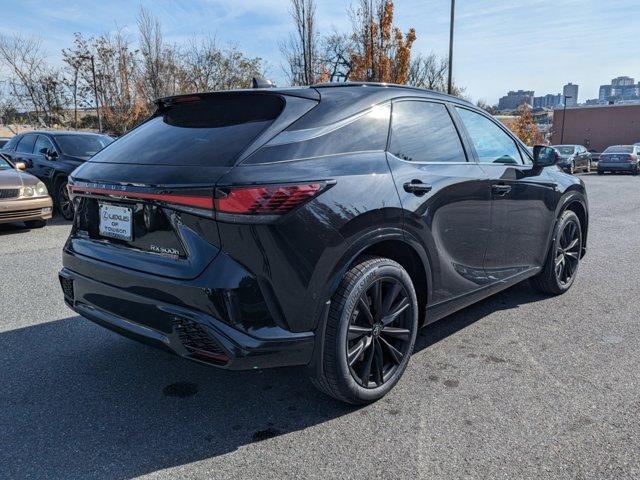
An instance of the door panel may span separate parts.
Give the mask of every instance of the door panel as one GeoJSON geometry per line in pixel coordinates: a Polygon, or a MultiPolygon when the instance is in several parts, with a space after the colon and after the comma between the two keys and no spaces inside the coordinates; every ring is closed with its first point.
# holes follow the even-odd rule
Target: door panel
{"type": "Polygon", "coordinates": [[[491,204],[491,194],[487,175],[477,164],[468,162],[463,145],[447,108],[444,104],[413,100],[393,102],[391,137],[387,157],[403,209],[405,230],[421,242],[430,256],[433,279],[432,304],[470,293],[488,282],[483,267],[489,235],[491,204]]]}
{"type": "Polygon", "coordinates": [[[555,202],[555,188],[545,172],[531,166],[527,157],[523,160],[517,142],[505,128],[489,117],[462,107],[456,109],[464,129],[473,147],[474,154],[488,177],[491,187],[492,206],[491,211],[491,230],[484,263],[484,267],[490,282],[500,281],[532,268],[541,266],[545,259],[549,229],[553,222],[553,214],[555,202]]]}
{"type": "Polygon", "coordinates": [[[492,164],[483,164],[482,168],[486,171],[492,186],[492,217],[490,238],[484,266],[491,281],[502,280],[530,268],[541,266],[545,261],[549,229],[553,222],[555,199],[555,189],[551,179],[529,165],[515,166],[492,164]]]}

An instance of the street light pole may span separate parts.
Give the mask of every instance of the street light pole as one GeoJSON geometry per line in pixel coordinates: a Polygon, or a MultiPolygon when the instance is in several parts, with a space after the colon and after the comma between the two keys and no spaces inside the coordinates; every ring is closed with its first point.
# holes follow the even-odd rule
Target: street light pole
{"type": "Polygon", "coordinates": [[[570,96],[564,95],[563,115],[562,126],[561,135],[561,139],[560,144],[563,144],[565,123],[566,113],[566,107],[567,99],[572,98],[572,96],[570,96]]]}
{"type": "Polygon", "coordinates": [[[451,0],[450,26],[449,50],[448,65],[448,80],[447,93],[450,95],[452,92],[452,77],[453,55],[453,49],[454,27],[455,5],[455,0],[451,0]]]}

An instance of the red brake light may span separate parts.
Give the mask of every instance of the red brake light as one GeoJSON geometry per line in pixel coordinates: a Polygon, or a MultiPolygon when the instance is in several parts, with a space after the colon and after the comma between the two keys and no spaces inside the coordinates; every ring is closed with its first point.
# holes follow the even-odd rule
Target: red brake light
{"type": "Polygon", "coordinates": [[[273,186],[244,187],[218,190],[214,201],[216,211],[221,213],[255,215],[273,215],[284,214],[313,197],[321,190],[322,183],[308,183],[310,184],[273,186]]]}

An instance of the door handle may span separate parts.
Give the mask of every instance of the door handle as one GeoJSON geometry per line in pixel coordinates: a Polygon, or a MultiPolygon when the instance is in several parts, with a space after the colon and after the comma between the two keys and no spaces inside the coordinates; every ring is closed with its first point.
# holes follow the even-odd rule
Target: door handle
{"type": "Polygon", "coordinates": [[[498,196],[504,196],[508,194],[511,191],[512,187],[508,185],[502,185],[498,184],[496,185],[492,185],[492,193],[498,196]]]}
{"type": "Polygon", "coordinates": [[[421,180],[414,179],[410,182],[403,183],[403,187],[406,192],[411,193],[417,196],[421,196],[431,191],[432,187],[423,183],[421,180]]]}

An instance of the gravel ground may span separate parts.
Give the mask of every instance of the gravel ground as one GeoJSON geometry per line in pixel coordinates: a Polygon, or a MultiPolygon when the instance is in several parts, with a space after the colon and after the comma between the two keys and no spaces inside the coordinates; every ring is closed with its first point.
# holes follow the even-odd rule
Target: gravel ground
{"type": "Polygon", "coordinates": [[[346,407],[320,395],[308,383],[301,368],[230,373],[195,364],[122,338],[77,316],[64,306],[56,275],[61,263],[61,249],[70,226],[57,220],[44,229],[30,231],[18,227],[0,226],[0,473],[0,478],[257,478],[475,478],[640,479],[640,308],[640,266],[635,256],[640,250],[640,177],[585,175],[591,206],[589,250],[573,289],[562,297],[549,298],[533,293],[525,282],[422,330],[418,348],[399,386],[382,401],[364,408],[346,407]]]}

